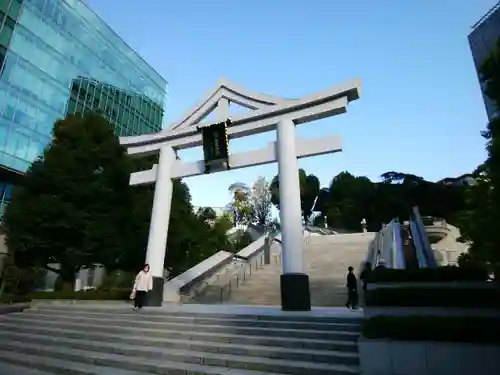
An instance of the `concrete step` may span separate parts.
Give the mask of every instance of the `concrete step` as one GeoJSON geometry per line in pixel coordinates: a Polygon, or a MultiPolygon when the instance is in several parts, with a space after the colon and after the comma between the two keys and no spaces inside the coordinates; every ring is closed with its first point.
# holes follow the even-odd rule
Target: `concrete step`
{"type": "Polygon", "coordinates": [[[54,373],[33,369],[28,368],[10,364],[8,363],[4,363],[0,362],[0,374],[3,375],[54,375],[54,373]]]}
{"type": "MultiPolygon", "coordinates": [[[[339,364],[331,364],[263,358],[245,356],[227,355],[216,353],[154,349],[150,351],[151,357],[142,357],[143,352],[136,351],[135,354],[141,353],[141,355],[122,354],[114,354],[118,352],[122,352],[128,349],[131,354],[138,346],[130,345],[111,346],[112,353],[104,353],[100,351],[75,349],[56,345],[29,343],[24,341],[2,340],[2,352],[7,350],[19,353],[72,361],[133,371],[140,371],[163,374],[162,373],[174,374],[169,365],[180,363],[198,365],[206,365],[197,371],[202,374],[211,373],[205,371],[208,369],[212,370],[211,366],[238,369],[234,374],[242,374],[245,369],[286,374],[337,375],[359,374],[359,366],[350,366],[339,364]]],[[[102,344],[92,343],[97,350],[102,350],[102,344]]],[[[217,374],[224,374],[224,372],[217,372],[217,374]]]]}
{"type": "MultiPolygon", "coordinates": [[[[113,321],[126,322],[130,324],[145,317],[149,322],[194,324],[209,325],[213,324],[217,325],[234,326],[244,326],[262,328],[286,328],[312,330],[331,330],[354,331],[359,332],[360,326],[360,322],[354,321],[347,319],[331,322],[312,322],[296,320],[282,321],[277,320],[255,319],[240,317],[225,316],[209,317],[197,316],[175,315],[166,314],[162,315],[144,315],[142,313],[125,313],[113,315],[113,321]]],[[[29,310],[24,313],[23,316],[31,315],[39,319],[59,320],[70,319],[90,319],[98,321],[109,318],[109,314],[102,312],[78,312],[55,310],[29,310]]]]}
{"type": "MultiPolygon", "coordinates": [[[[286,312],[274,309],[270,309],[260,310],[252,307],[248,310],[248,306],[238,306],[230,309],[222,305],[209,307],[200,305],[190,305],[195,307],[195,311],[186,309],[187,306],[179,310],[159,308],[146,308],[138,314],[148,318],[157,317],[210,318],[224,320],[229,319],[242,319],[258,321],[287,322],[328,323],[344,323],[348,322],[361,324],[362,320],[362,315],[347,311],[343,314],[327,315],[323,314],[315,315],[310,312],[286,312]],[[209,309],[216,306],[217,310],[209,309]],[[204,312],[199,312],[201,308],[204,312]],[[257,311],[267,311],[265,312],[255,312],[257,311]]],[[[23,313],[36,311],[41,312],[47,311],[52,314],[58,311],[72,314],[83,314],[102,313],[114,316],[137,316],[138,312],[133,312],[130,305],[130,309],[125,309],[121,306],[117,307],[96,305],[92,306],[82,305],[60,304],[58,305],[49,304],[45,305],[39,305],[28,310],[23,313]]],[[[344,308],[340,311],[344,312],[344,308]]]]}
{"type": "Polygon", "coordinates": [[[150,329],[146,330],[132,326],[127,328],[116,328],[109,325],[97,325],[89,326],[85,324],[76,324],[62,326],[57,324],[46,324],[42,321],[31,320],[17,321],[0,320],[0,332],[19,332],[71,338],[79,338],[91,340],[97,339],[106,342],[118,342],[122,340],[129,342],[141,342],[141,344],[163,347],[183,347],[189,343],[196,347],[199,343],[218,345],[222,348],[229,345],[240,346],[258,346],[276,348],[285,348],[305,350],[327,350],[347,352],[357,352],[357,342],[353,340],[328,340],[261,336],[253,335],[249,336],[230,334],[188,332],[150,329]]]}
{"type": "MultiPolygon", "coordinates": [[[[120,368],[95,365],[84,361],[84,362],[71,361],[29,354],[15,353],[3,350],[0,350],[0,371],[3,365],[8,366],[12,369],[19,369],[21,372],[13,372],[12,375],[39,375],[36,373],[29,373],[37,369],[41,369],[45,370],[40,375],[135,375],[169,374],[174,375],[278,375],[280,374],[265,372],[217,367],[212,367],[200,365],[170,362],[159,360],[147,360],[150,372],[144,368],[147,366],[141,366],[141,358],[123,358],[124,363],[131,361],[133,366],[134,362],[142,369],[135,371],[125,370],[120,368]]],[[[12,374],[0,372],[3,375],[12,374]]],[[[98,361],[103,359],[98,357],[98,361]]]]}
{"type": "MultiPolygon", "coordinates": [[[[111,330],[129,329],[132,326],[136,328],[153,333],[155,330],[159,335],[164,330],[170,331],[191,332],[208,333],[250,335],[295,338],[312,339],[348,340],[355,341],[359,335],[359,332],[347,329],[334,331],[330,330],[279,328],[270,328],[239,326],[225,326],[221,320],[218,324],[200,324],[184,323],[162,322],[150,322],[139,316],[135,321],[114,319],[80,318],[65,317],[58,320],[51,320],[50,316],[42,320],[39,314],[37,321],[46,325],[68,328],[75,326],[85,326],[88,330],[93,329],[99,330],[103,327],[107,327],[111,330]]],[[[4,320],[15,322],[22,324],[34,321],[31,316],[12,315],[4,320]]]]}
{"type": "MultiPolygon", "coordinates": [[[[180,316],[194,318],[198,317],[205,318],[216,318],[224,320],[230,317],[233,319],[244,319],[272,321],[286,321],[328,323],[340,323],[348,321],[362,323],[362,314],[353,314],[343,309],[336,313],[332,314],[321,313],[321,311],[313,312],[286,312],[282,311],[278,308],[272,309],[266,307],[261,309],[255,306],[233,306],[229,309],[223,305],[204,306],[202,305],[179,305],[177,310],[170,305],[166,307],[156,308],[146,308],[140,312],[140,315],[165,317],[166,316],[180,316]]],[[[48,300],[48,303],[35,306],[23,312],[37,311],[41,312],[49,310],[51,314],[56,311],[71,312],[72,314],[81,313],[99,313],[112,314],[113,316],[132,315],[137,315],[137,312],[132,312],[132,305],[126,309],[122,306],[109,306],[94,302],[91,306],[84,304],[70,304],[66,303],[52,304],[48,300]]]]}
{"type": "Polygon", "coordinates": [[[187,341],[171,343],[176,345],[165,348],[153,345],[144,345],[144,338],[139,338],[134,341],[118,340],[114,342],[106,342],[98,339],[94,341],[82,338],[71,338],[61,337],[55,334],[51,336],[19,332],[1,332],[2,343],[11,341],[20,342],[27,342],[44,346],[49,345],[62,345],[70,348],[131,356],[140,356],[146,358],[154,358],[161,357],[173,361],[191,362],[196,361],[190,357],[198,358],[211,354],[229,358],[240,356],[294,361],[298,361],[319,363],[352,365],[356,366],[360,363],[358,353],[284,348],[241,345],[237,346],[229,344],[223,345],[219,344],[187,341]],[[189,360],[185,359],[190,356],[189,360]]]}

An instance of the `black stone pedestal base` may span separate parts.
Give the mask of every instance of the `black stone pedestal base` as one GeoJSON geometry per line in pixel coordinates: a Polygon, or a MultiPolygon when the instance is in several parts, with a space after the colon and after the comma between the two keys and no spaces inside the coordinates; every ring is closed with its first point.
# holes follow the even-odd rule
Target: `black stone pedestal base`
{"type": "Polygon", "coordinates": [[[153,290],[148,293],[147,302],[146,306],[156,307],[160,307],[162,305],[163,299],[163,294],[164,278],[160,277],[153,277],[153,290]]]}
{"type": "Polygon", "coordinates": [[[309,283],[309,278],[307,274],[291,273],[286,274],[282,274],[280,279],[281,283],[281,300],[282,310],[287,311],[311,311],[311,305],[309,283]]]}

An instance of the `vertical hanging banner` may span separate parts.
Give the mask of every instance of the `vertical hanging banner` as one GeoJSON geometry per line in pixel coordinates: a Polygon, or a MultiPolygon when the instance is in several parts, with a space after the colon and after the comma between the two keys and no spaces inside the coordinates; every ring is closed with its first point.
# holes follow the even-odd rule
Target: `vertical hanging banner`
{"type": "Polygon", "coordinates": [[[227,128],[231,123],[230,118],[228,120],[207,126],[197,128],[202,134],[203,149],[205,166],[205,173],[217,172],[218,171],[227,170],[230,168],[228,159],[229,153],[229,146],[227,132],[227,128]]]}

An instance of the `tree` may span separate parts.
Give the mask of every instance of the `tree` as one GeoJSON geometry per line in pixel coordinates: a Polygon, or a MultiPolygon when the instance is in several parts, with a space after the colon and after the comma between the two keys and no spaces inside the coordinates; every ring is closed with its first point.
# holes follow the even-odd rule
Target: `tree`
{"type": "Polygon", "coordinates": [[[369,224],[373,219],[372,199],[374,186],[372,182],[366,177],[357,177],[347,172],[342,172],[334,177],[330,183],[328,199],[326,205],[326,210],[322,216],[327,216],[328,224],[333,227],[351,230],[360,230],[360,222],[364,217],[369,224]]]}
{"type": "Polygon", "coordinates": [[[230,213],[226,212],[224,212],[224,213],[216,218],[214,224],[214,228],[224,233],[225,233],[230,230],[234,226],[234,222],[233,217],[230,213]]]}
{"type": "Polygon", "coordinates": [[[300,169],[299,172],[301,203],[302,212],[304,220],[307,223],[309,219],[313,212],[314,204],[319,194],[320,190],[320,182],[316,175],[311,174],[307,175],[304,170],[300,169]]]}
{"type": "Polygon", "coordinates": [[[179,180],[174,180],[174,186],[167,243],[167,248],[165,262],[165,266],[171,269],[171,276],[175,276],[189,269],[195,265],[219,251],[224,250],[227,245],[227,237],[224,230],[217,226],[210,225],[203,216],[198,216],[194,211],[189,190],[186,184],[179,180]]]}
{"type": "Polygon", "coordinates": [[[273,217],[271,212],[272,206],[271,196],[270,185],[265,178],[260,176],[254,184],[252,188],[251,197],[251,202],[254,219],[254,223],[263,227],[267,227],[273,217]]]}
{"type": "Polygon", "coordinates": [[[4,217],[7,237],[6,241],[9,251],[13,253],[16,263],[20,265],[43,267],[59,274],[63,282],[72,285],[76,272],[83,266],[91,266],[96,263],[110,265],[126,245],[131,197],[128,183],[131,166],[130,160],[114,135],[112,126],[106,119],[94,114],[90,114],[83,117],[70,116],[55,123],[53,130],[53,141],[44,151],[42,156],[31,165],[25,177],[15,189],[13,199],[4,217]],[[59,263],[60,269],[50,267],[51,263],[59,263]]]}
{"type": "Polygon", "coordinates": [[[228,189],[232,196],[232,200],[229,205],[229,209],[233,212],[235,219],[235,224],[247,224],[251,222],[253,218],[253,212],[251,198],[251,190],[245,183],[237,182],[230,185],[228,189]]]}
{"type": "Polygon", "coordinates": [[[212,221],[216,219],[217,215],[215,211],[212,207],[201,207],[197,209],[197,214],[203,221],[207,222],[208,221],[212,221]]]}
{"type": "MultiPolygon", "coordinates": [[[[462,236],[462,241],[469,243],[471,257],[496,267],[500,261],[500,215],[498,208],[500,204],[500,117],[496,116],[489,122],[486,130],[481,134],[486,141],[487,159],[475,172],[477,183],[467,190],[467,206],[462,215],[460,225],[462,236]]],[[[484,63],[480,70],[482,80],[485,86],[485,92],[498,108],[500,108],[500,38],[490,56],[484,63]]]]}
{"type": "Polygon", "coordinates": [[[322,215],[317,217],[315,221],[317,225],[323,225],[325,215],[330,226],[337,229],[352,231],[361,231],[361,219],[366,219],[369,231],[379,231],[381,224],[389,222],[394,217],[405,221],[411,215],[413,206],[419,206],[422,214],[441,217],[452,223],[456,221],[457,213],[464,208],[464,200],[465,186],[450,186],[426,181],[421,177],[399,172],[387,172],[382,175],[382,182],[375,183],[362,176],[355,176],[347,172],[342,172],[333,178],[328,188],[321,188],[315,210],[320,211],[322,215]]]}
{"type": "MultiPolygon", "coordinates": [[[[303,169],[298,169],[299,176],[300,192],[301,206],[303,218],[307,222],[312,213],[314,203],[320,191],[320,183],[318,178],[314,174],[307,175],[303,169]]],[[[271,197],[272,202],[278,209],[280,208],[279,185],[279,175],[276,175],[272,180],[270,185],[271,197]]]]}

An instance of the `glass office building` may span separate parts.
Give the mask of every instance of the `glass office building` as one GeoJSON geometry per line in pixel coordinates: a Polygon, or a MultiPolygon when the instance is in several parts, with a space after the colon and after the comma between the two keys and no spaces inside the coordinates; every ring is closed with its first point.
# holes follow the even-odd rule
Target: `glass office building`
{"type": "Polygon", "coordinates": [[[167,82],[80,0],[0,0],[0,215],[9,200],[15,175],[24,173],[31,163],[51,140],[51,133],[54,122],[69,113],[82,113],[89,110],[99,110],[115,124],[117,135],[131,135],[159,131],[161,127],[167,82]]]}
{"type": "Polygon", "coordinates": [[[72,115],[78,114],[82,115],[88,112],[99,112],[111,122],[115,127],[115,133],[119,136],[127,136],[155,132],[161,130],[161,123],[163,115],[163,108],[145,95],[123,90],[111,85],[83,77],[79,77],[72,82],[70,96],[67,108],[67,114],[72,115]]]}
{"type": "MultiPolygon", "coordinates": [[[[468,39],[478,77],[480,76],[479,70],[484,62],[489,56],[500,37],[500,1],[495,6],[480,19],[473,27],[473,31],[469,34],[468,39]]],[[[499,110],[489,98],[483,93],[488,119],[490,120],[500,114],[499,110]]],[[[481,82],[482,89],[484,86],[481,82]]]]}

